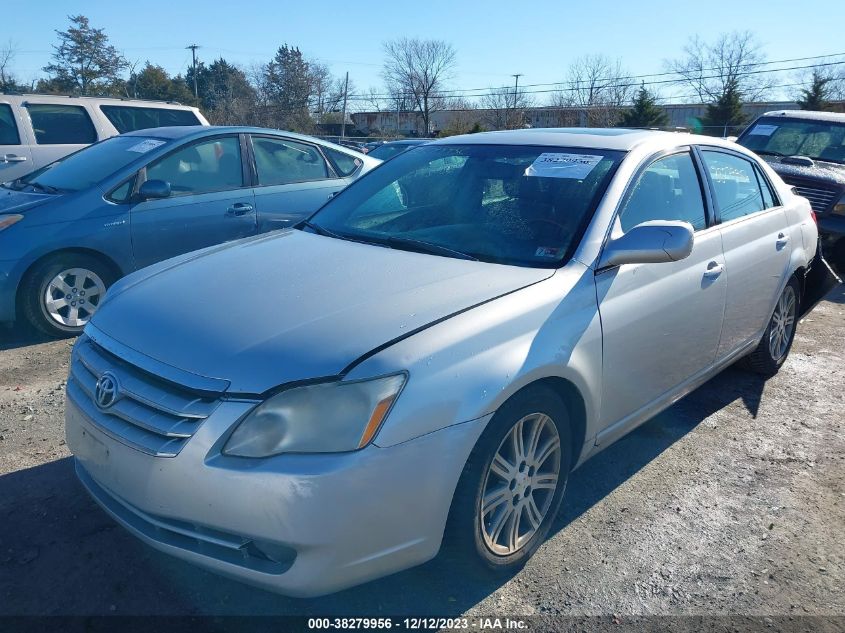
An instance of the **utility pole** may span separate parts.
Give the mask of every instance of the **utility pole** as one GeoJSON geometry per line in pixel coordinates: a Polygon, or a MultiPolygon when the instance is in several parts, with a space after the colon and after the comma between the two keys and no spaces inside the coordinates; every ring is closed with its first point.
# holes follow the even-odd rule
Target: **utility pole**
{"type": "Polygon", "coordinates": [[[193,86],[193,90],[196,102],[198,103],[198,97],[197,74],[196,55],[196,51],[200,46],[195,44],[191,44],[185,48],[192,50],[192,68],[193,86]]]}
{"type": "Polygon", "coordinates": [[[514,125],[516,125],[516,107],[517,101],[519,97],[519,78],[522,77],[522,73],[516,73],[510,76],[514,78],[513,91],[513,107],[514,121],[514,125]]]}
{"type": "Polygon", "coordinates": [[[346,118],[347,108],[348,86],[348,70],[345,76],[345,80],[344,97],[342,115],[341,134],[341,138],[345,138],[346,118]]]}

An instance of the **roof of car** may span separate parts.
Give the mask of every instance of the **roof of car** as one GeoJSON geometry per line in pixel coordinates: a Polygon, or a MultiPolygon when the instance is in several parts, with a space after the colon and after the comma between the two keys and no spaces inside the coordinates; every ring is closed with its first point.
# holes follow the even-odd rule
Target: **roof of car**
{"type": "Polygon", "coordinates": [[[125,133],[124,136],[130,136],[153,137],[165,139],[180,139],[196,135],[197,136],[230,133],[277,134],[293,139],[297,139],[329,145],[336,145],[323,140],[291,132],[273,129],[247,126],[174,126],[142,129],[125,133]]]}
{"type": "Polygon", "coordinates": [[[587,148],[628,151],[644,143],[651,143],[659,145],[678,145],[686,143],[724,144],[720,139],[683,133],[619,128],[532,128],[534,129],[487,132],[450,137],[432,142],[439,144],[450,144],[455,143],[550,146],[587,148]]]}
{"type": "Polygon", "coordinates": [[[432,141],[432,139],[396,139],[398,140],[388,141],[382,145],[416,145],[428,143],[432,141]]]}
{"type": "Polygon", "coordinates": [[[800,119],[840,122],[845,122],[845,113],[802,110],[778,110],[764,113],[762,116],[767,117],[780,117],[800,119]]]}

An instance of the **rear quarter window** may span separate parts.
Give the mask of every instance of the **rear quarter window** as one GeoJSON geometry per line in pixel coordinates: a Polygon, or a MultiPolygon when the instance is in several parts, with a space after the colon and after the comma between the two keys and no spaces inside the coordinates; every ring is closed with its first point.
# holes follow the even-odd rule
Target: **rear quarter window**
{"type": "Polygon", "coordinates": [[[343,177],[347,177],[353,174],[361,166],[362,162],[360,159],[340,151],[325,147],[324,151],[332,163],[337,173],[343,177]]]}
{"type": "Polygon", "coordinates": [[[103,105],[99,108],[119,133],[159,127],[202,125],[192,110],[164,108],[126,106],[118,105],[103,105]]]}

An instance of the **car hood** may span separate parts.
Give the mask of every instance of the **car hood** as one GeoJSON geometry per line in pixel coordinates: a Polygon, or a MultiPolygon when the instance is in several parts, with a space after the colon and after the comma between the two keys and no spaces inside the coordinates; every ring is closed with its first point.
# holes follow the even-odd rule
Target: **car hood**
{"type": "Polygon", "coordinates": [[[0,187],[0,213],[20,213],[42,205],[47,202],[57,199],[58,195],[33,192],[14,191],[0,187]]]}
{"type": "Polygon", "coordinates": [[[117,342],[157,361],[196,375],[230,381],[229,392],[256,394],[289,382],[337,375],[367,352],[473,306],[550,277],[555,271],[493,264],[401,251],[290,230],[243,241],[168,265],[159,265],[135,274],[117,286],[92,319],[92,326],[117,342]]]}
{"type": "Polygon", "coordinates": [[[766,155],[763,159],[782,177],[792,177],[806,179],[838,186],[845,186],[845,165],[818,160],[814,160],[815,165],[811,167],[791,164],[782,162],[782,157],[766,155]]]}

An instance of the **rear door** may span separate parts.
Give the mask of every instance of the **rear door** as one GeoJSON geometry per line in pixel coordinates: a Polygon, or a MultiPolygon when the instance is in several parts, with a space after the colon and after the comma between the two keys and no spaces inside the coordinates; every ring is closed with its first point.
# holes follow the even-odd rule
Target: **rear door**
{"type": "Polygon", "coordinates": [[[0,182],[10,181],[22,176],[34,169],[32,158],[26,131],[25,121],[21,118],[17,108],[11,104],[0,101],[0,182]]]}
{"type": "Polygon", "coordinates": [[[60,103],[52,103],[41,100],[27,100],[23,105],[31,124],[34,140],[31,150],[34,168],[39,168],[97,141],[98,135],[96,127],[85,106],[60,103]]]}
{"type": "Polygon", "coordinates": [[[740,348],[758,335],[769,321],[789,264],[791,248],[786,216],[766,178],[750,159],[726,149],[701,147],[700,151],[712,191],[725,255],[727,294],[724,323],[718,354],[721,358],[740,348]]]}
{"type": "Polygon", "coordinates": [[[231,134],[211,137],[183,145],[145,167],[139,180],[161,180],[171,183],[171,197],[140,202],[133,206],[130,212],[134,258],[139,268],[179,254],[251,235],[256,232],[256,218],[253,193],[246,178],[243,159],[245,139],[242,135],[231,134]]]}
{"type": "Polygon", "coordinates": [[[298,140],[268,135],[252,135],[251,146],[254,161],[255,197],[258,214],[258,232],[264,232],[289,226],[308,216],[319,208],[329,199],[349,183],[346,179],[340,178],[316,145],[298,140]]]}
{"type": "Polygon", "coordinates": [[[639,224],[651,220],[681,220],[691,223],[695,230],[694,246],[690,256],[677,262],[628,264],[598,271],[595,278],[603,335],[603,352],[601,425],[605,430],[599,435],[598,444],[609,443],[626,432],[644,409],[671,396],[686,381],[713,365],[719,341],[726,295],[726,284],[722,270],[724,263],[720,233],[706,207],[702,178],[691,150],[686,148],[655,159],[637,176],[622,202],[613,230],[624,233],[639,224]]]}

